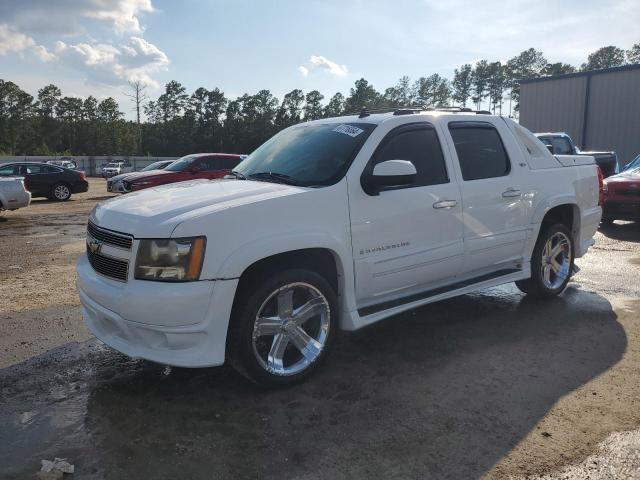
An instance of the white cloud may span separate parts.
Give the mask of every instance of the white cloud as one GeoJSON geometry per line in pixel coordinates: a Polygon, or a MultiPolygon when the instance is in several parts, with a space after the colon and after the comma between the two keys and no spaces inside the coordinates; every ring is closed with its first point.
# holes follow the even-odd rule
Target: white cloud
{"type": "Polygon", "coordinates": [[[0,0],[0,17],[5,23],[0,23],[0,56],[12,53],[23,55],[29,53],[40,60],[46,62],[57,60],[59,64],[84,72],[88,81],[112,85],[116,85],[138,80],[150,86],[158,86],[152,75],[167,68],[170,62],[166,54],[156,46],[142,38],[143,29],[139,17],[141,13],[154,11],[150,0],[56,0],[54,8],[49,0],[23,0],[10,6],[0,0]],[[83,36],[90,40],[72,42],[57,40],[53,50],[39,44],[29,35],[33,32],[39,38],[49,34],[71,36],[86,32],[92,20],[99,25],[106,26],[110,33],[120,35],[126,32],[138,33],[123,42],[121,36],[113,42],[95,42],[87,33],[83,36]]]}
{"type": "Polygon", "coordinates": [[[44,61],[48,61],[52,59],[52,56],[44,46],[36,44],[36,42],[30,37],[14,30],[6,24],[0,24],[0,55],[5,55],[9,53],[15,53],[22,54],[26,51],[31,51],[39,58],[44,61]]]}
{"type": "Polygon", "coordinates": [[[329,73],[333,75],[340,76],[345,76],[348,72],[346,65],[340,65],[330,60],[323,56],[313,56],[313,54],[310,58],[310,62],[314,67],[323,69],[329,73]]]}
{"type": "Polygon", "coordinates": [[[140,33],[143,29],[140,22],[140,14],[154,11],[151,0],[57,0],[53,2],[49,0],[22,0],[18,1],[0,1],[0,17],[3,21],[18,30],[30,34],[44,34],[51,33],[69,35],[76,35],[87,32],[86,19],[93,19],[110,26],[117,33],[129,32],[134,33],[140,33]]]}
{"type": "Polygon", "coordinates": [[[301,74],[303,77],[307,77],[309,73],[309,69],[307,67],[303,66],[300,66],[299,65],[298,70],[301,74]]]}
{"type": "Polygon", "coordinates": [[[128,44],[117,47],[109,44],[90,43],[67,44],[61,41],[56,42],[55,54],[60,63],[85,71],[89,79],[101,83],[116,85],[131,81],[140,81],[155,88],[158,84],[151,75],[168,67],[169,59],[159,48],[140,37],[131,37],[128,44]]]}

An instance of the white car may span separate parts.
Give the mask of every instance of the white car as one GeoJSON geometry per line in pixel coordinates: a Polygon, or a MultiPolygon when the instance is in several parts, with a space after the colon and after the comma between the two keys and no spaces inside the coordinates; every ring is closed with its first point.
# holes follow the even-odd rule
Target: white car
{"type": "Polygon", "coordinates": [[[101,173],[104,178],[108,178],[126,173],[129,173],[133,172],[133,166],[126,162],[111,162],[102,168],[102,172],[101,173]]]}
{"type": "Polygon", "coordinates": [[[463,112],[406,110],[380,114],[338,117],[297,124],[277,134],[239,164],[228,179],[188,181],[137,192],[101,203],[90,213],[86,252],[77,263],[78,287],[84,318],[91,331],[102,341],[127,355],[176,366],[199,367],[220,365],[227,359],[254,382],[270,385],[290,384],[309,375],[329,352],[338,329],[355,330],[415,307],[483,288],[514,281],[523,292],[543,298],[561,294],[574,271],[574,259],[586,254],[600,221],[599,193],[602,187],[593,158],[581,156],[554,157],[533,134],[507,118],[463,112]]]}
{"type": "Polygon", "coordinates": [[[69,169],[77,169],[77,163],[71,159],[61,158],[62,159],[55,160],[51,160],[46,162],[47,164],[54,165],[62,167],[69,169]]]}
{"type": "Polygon", "coordinates": [[[23,177],[0,177],[0,211],[5,210],[15,210],[19,208],[27,207],[31,201],[31,193],[26,190],[23,177]]]}

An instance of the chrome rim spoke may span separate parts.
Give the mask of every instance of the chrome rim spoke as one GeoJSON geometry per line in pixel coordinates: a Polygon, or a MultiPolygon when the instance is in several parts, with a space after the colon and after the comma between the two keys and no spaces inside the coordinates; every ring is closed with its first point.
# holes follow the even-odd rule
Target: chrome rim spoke
{"type": "Polygon", "coordinates": [[[295,321],[297,325],[301,325],[311,318],[321,313],[325,307],[327,301],[322,297],[315,297],[310,300],[301,306],[295,309],[292,316],[295,321]]]}
{"type": "Polygon", "coordinates": [[[290,332],[290,339],[293,344],[308,361],[313,361],[319,354],[323,346],[317,341],[309,336],[303,328],[298,326],[290,332]]]}
{"type": "Polygon", "coordinates": [[[287,318],[291,316],[293,311],[293,289],[287,288],[288,289],[281,290],[277,297],[278,314],[281,319],[287,318]]]}
{"type": "Polygon", "coordinates": [[[280,333],[274,336],[273,342],[268,356],[268,366],[269,370],[276,372],[284,372],[284,365],[283,363],[285,350],[289,342],[289,337],[285,334],[280,333]]]}
{"type": "Polygon", "coordinates": [[[282,328],[283,322],[281,318],[276,316],[277,317],[259,317],[256,321],[254,328],[254,336],[276,335],[280,332],[282,328]]]}
{"type": "Polygon", "coordinates": [[[293,375],[306,369],[320,357],[328,337],[330,324],[330,309],[328,299],[313,285],[300,282],[285,285],[274,291],[267,297],[258,310],[254,323],[252,344],[255,357],[260,365],[267,371],[276,375],[285,376],[293,375]]]}

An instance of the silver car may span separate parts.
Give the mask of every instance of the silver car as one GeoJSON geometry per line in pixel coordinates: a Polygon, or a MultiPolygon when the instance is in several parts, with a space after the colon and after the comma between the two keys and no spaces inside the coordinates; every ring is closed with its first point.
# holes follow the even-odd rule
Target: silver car
{"type": "Polygon", "coordinates": [[[15,210],[19,208],[26,207],[31,203],[31,193],[26,190],[23,177],[0,177],[0,210],[15,210]]]}
{"type": "MultiPolygon", "coordinates": [[[[122,181],[127,177],[136,174],[131,172],[129,173],[125,173],[108,178],[107,179],[107,191],[110,192],[126,193],[127,192],[124,188],[122,181]]],[[[143,168],[140,172],[146,172],[152,170],[162,170],[172,164],[176,160],[163,160],[161,161],[155,162],[143,168]]]]}

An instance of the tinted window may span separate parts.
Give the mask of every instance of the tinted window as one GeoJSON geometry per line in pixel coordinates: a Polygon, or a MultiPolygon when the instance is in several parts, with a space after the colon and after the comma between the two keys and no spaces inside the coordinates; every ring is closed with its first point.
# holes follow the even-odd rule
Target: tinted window
{"type": "Polygon", "coordinates": [[[196,171],[209,171],[218,170],[222,169],[221,162],[220,158],[214,157],[205,157],[195,164],[196,171]]]}
{"type": "Polygon", "coordinates": [[[288,177],[297,184],[309,186],[332,185],[342,178],[365,141],[374,129],[375,125],[357,122],[340,124],[331,121],[330,123],[304,123],[285,129],[270,139],[245,159],[236,167],[237,171],[249,177],[269,173],[288,177]]]}
{"type": "Polygon", "coordinates": [[[20,165],[19,167],[19,171],[20,175],[45,173],[47,168],[41,165],[36,165],[30,164],[28,165],[20,165]]]}
{"type": "Polygon", "coordinates": [[[445,163],[440,144],[435,130],[429,126],[406,126],[392,132],[382,144],[375,156],[373,165],[388,160],[407,160],[412,162],[417,171],[417,180],[411,187],[448,183],[448,178],[445,163]]]}
{"type": "Polygon", "coordinates": [[[46,166],[48,167],[43,167],[43,169],[46,169],[46,173],[62,173],[63,171],[62,169],[50,166],[46,166]]]}
{"type": "Polygon", "coordinates": [[[454,142],[464,181],[504,176],[510,172],[510,164],[505,150],[497,130],[491,124],[476,122],[453,122],[448,125],[454,142]]]}
{"type": "Polygon", "coordinates": [[[239,158],[231,157],[224,157],[222,158],[221,159],[221,164],[223,169],[233,169],[239,164],[240,160],[239,158]]]}

